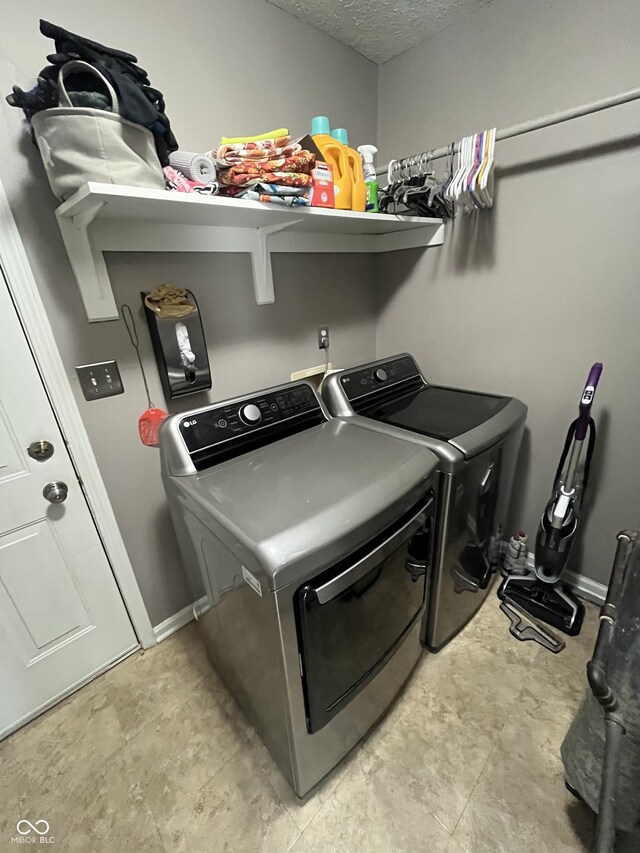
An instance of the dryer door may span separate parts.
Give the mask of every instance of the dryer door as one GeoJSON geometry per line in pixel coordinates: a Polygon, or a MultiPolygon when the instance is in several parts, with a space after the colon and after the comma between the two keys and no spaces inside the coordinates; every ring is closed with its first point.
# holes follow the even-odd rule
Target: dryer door
{"type": "Polygon", "coordinates": [[[398,644],[423,610],[427,577],[430,572],[433,547],[434,499],[432,491],[427,498],[384,533],[362,553],[355,554],[299,589],[294,595],[308,732],[318,731],[356,696],[389,659],[398,644]]]}
{"type": "Polygon", "coordinates": [[[458,473],[444,476],[441,494],[439,541],[427,627],[427,646],[436,651],[465,625],[481,604],[490,586],[493,574],[494,545],[498,526],[497,509],[503,478],[502,445],[498,445],[462,466],[458,473]]]}

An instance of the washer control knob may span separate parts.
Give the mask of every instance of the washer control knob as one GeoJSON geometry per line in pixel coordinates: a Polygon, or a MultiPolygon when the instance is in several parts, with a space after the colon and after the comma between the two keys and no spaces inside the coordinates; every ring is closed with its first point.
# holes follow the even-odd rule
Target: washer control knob
{"type": "Polygon", "coordinates": [[[374,372],[373,376],[375,381],[378,383],[383,383],[388,377],[387,372],[382,368],[377,368],[374,372]]]}
{"type": "Polygon", "coordinates": [[[260,409],[254,404],[248,404],[241,407],[239,414],[240,418],[245,424],[252,425],[259,423],[262,417],[260,409]]]}

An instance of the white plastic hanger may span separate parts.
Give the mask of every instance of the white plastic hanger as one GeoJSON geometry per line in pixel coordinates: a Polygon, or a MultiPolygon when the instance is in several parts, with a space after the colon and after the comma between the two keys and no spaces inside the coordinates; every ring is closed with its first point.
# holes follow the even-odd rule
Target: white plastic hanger
{"type": "Polygon", "coordinates": [[[485,206],[478,190],[478,179],[485,166],[485,160],[487,148],[487,131],[483,131],[478,137],[478,142],[476,148],[475,164],[468,181],[469,196],[475,208],[480,208],[485,206]]]}
{"type": "Polygon", "coordinates": [[[475,167],[475,156],[478,134],[474,134],[465,138],[465,167],[460,179],[458,190],[458,203],[464,212],[468,212],[474,209],[469,192],[468,181],[475,167]]]}
{"type": "Polygon", "coordinates": [[[478,205],[484,209],[487,205],[486,200],[481,188],[483,176],[485,174],[488,164],[488,156],[490,144],[490,131],[486,130],[483,135],[483,146],[481,162],[475,181],[474,194],[476,198],[478,205]]]}
{"type": "Polygon", "coordinates": [[[486,164],[479,178],[479,194],[486,208],[491,208],[493,204],[494,176],[494,156],[496,136],[496,128],[487,131],[488,141],[488,145],[486,158],[486,164]]]}
{"type": "Polygon", "coordinates": [[[458,154],[458,167],[453,179],[451,190],[451,197],[453,202],[459,206],[462,190],[462,181],[467,168],[467,150],[469,137],[464,137],[458,144],[459,151],[458,154]]]}
{"type": "Polygon", "coordinates": [[[461,163],[461,150],[462,142],[460,141],[457,145],[457,150],[454,161],[452,157],[453,164],[452,171],[452,177],[448,186],[445,192],[445,197],[451,204],[455,204],[456,197],[455,194],[455,189],[461,163]]]}

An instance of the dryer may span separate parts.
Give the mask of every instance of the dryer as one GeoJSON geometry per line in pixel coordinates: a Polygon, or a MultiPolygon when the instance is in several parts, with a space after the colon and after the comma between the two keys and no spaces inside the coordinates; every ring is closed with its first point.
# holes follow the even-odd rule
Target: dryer
{"type": "Polygon", "coordinates": [[[204,595],[206,605],[197,622],[212,662],[298,795],[303,796],[359,741],[390,704],[421,655],[420,632],[432,562],[434,521],[437,496],[437,459],[428,449],[341,419],[331,419],[312,385],[301,381],[169,417],[162,425],[160,439],[162,476],[186,568],[192,583],[194,600],[204,595]]]}
{"type": "Polygon", "coordinates": [[[494,567],[498,557],[498,544],[503,535],[517,457],[528,408],[515,398],[432,385],[423,376],[414,358],[407,353],[328,375],[323,384],[322,396],[332,414],[390,436],[400,437],[431,449],[439,458],[440,483],[437,528],[436,565],[432,574],[428,609],[425,615],[422,638],[425,645],[435,651],[443,647],[476,613],[489,591],[494,567]]]}

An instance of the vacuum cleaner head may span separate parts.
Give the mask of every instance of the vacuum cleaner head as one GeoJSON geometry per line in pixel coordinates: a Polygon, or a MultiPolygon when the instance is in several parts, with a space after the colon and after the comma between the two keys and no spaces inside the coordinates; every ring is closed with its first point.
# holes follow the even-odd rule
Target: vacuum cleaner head
{"type": "Polygon", "coordinates": [[[505,579],[498,590],[498,597],[503,601],[508,598],[536,618],[571,636],[579,635],[583,623],[585,606],[559,583],[553,585],[542,582],[533,571],[527,575],[512,575],[505,579]]]}

